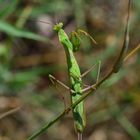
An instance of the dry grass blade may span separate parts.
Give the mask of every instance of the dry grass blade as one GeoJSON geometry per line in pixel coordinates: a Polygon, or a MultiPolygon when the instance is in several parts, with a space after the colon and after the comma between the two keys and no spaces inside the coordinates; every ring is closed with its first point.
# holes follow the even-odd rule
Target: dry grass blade
{"type": "Polygon", "coordinates": [[[126,25],[125,29],[124,38],[123,46],[119,55],[113,67],[114,74],[115,73],[117,73],[120,69],[123,63],[123,60],[126,54],[129,44],[129,26],[130,12],[131,4],[131,0],[129,0],[128,3],[127,17],[126,21],[126,25]]]}
{"type": "Polygon", "coordinates": [[[136,47],[129,53],[128,54],[124,59],[124,61],[126,61],[134,54],[140,49],[140,44],[136,47]]]}
{"type": "Polygon", "coordinates": [[[15,112],[19,111],[21,107],[17,107],[17,108],[12,109],[6,112],[1,115],[0,114],[0,119],[2,119],[10,115],[15,113],[15,112]]]}

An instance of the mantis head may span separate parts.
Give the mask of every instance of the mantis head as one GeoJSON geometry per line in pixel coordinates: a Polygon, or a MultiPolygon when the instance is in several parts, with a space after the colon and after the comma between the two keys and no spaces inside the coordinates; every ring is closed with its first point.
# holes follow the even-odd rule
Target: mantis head
{"type": "Polygon", "coordinates": [[[61,28],[62,30],[63,24],[62,22],[61,22],[57,24],[56,24],[53,29],[58,32],[61,28]]]}

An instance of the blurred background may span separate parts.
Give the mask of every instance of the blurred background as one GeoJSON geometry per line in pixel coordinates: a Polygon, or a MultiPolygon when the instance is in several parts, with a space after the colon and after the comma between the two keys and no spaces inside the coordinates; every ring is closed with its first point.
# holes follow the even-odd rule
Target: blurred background
{"type": "MultiPolygon", "coordinates": [[[[81,36],[83,41],[79,51],[75,53],[75,55],[83,73],[101,60],[101,66],[100,79],[110,70],[122,46],[127,12],[127,6],[128,0],[72,0],[0,0],[0,140],[24,140],[43,125],[51,120],[61,112],[70,104],[68,91],[58,85],[53,86],[47,75],[51,74],[68,85],[68,81],[66,60],[64,51],[58,40],[58,36],[53,30],[53,26],[60,21],[64,23],[64,29],[69,34],[73,31],[79,28],[84,30],[91,34],[98,43],[96,46],[89,38],[81,36]]],[[[138,52],[125,62],[124,66],[119,73],[114,75],[99,88],[96,93],[85,100],[85,109],[87,116],[87,125],[83,137],[84,140],[140,140],[140,67],[140,53],[138,52]]],[[[72,114],[70,113],[55,124],[44,133],[36,139],[41,140],[62,140],[66,139],[73,140],[77,139],[73,124],[72,114]]],[[[129,52],[139,44],[140,40],[140,0],[133,0],[131,9],[130,30],[130,39],[129,52]]],[[[95,84],[98,70],[98,65],[96,68],[83,78],[84,84],[95,84]]]]}

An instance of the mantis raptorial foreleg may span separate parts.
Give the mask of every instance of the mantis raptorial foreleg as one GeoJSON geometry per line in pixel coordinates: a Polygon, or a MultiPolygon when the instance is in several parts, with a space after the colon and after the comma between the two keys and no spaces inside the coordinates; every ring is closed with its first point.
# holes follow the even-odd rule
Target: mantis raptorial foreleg
{"type": "Polygon", "coordinates": [[[73,53],[74,52],[78,51],[82,41],[81,36],[82,35],[84,35],[90,38],[90,39],[94,44],[98,44],[97,43],[92,36],[85,31],[80,29],[76,30],[78,31],[72,31],[70,37],[70,41],[74,47],[71,49],[73,49],[73,53]]]}
{"type": "Polygon", "coordinates": [[[93,43],[96,44],[98,43],[95,41],[95,40],[90,34],[83,30],[79,29],[76,31],[80,34],[82,34],[90,38],[93,43]]]}

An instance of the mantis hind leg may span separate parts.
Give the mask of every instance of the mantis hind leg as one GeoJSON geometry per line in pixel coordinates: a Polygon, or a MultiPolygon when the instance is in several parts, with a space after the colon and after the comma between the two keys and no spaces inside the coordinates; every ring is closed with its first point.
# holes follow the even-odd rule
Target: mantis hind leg
{"type": "Polygon", "coordinates": [[[98,67],[97,78],[98,76],[97,81],[99,77],[99,74],[101,65],[101,61],[99,59],[98,63],[94,64],[94,65],[82,74],[81,73],[81,78],[85,77],[87,74],[93,70],[94,70],[95,66],[98,64],[98,67]]]}
{"type": "Polygon", "coordinates": [[[98,64],[98,69],[97,74],[96,83],[98,83],[100,75],[101,69],[101,61],[99,59],[98,64]]]}
{"type": "Polygon", "coordinates": [[[95,68],[96,64],[93,65],[93,66],[82,74],[81,73],[81,78],[85,77],[85,76],[95,68]]]}
{"type": "Polygon", "coordinates": [[[74,92],[72,89],[59,80],[54,77],[53,75],[49,74],[49,78],[51,82],[55,85],[55,83],[59,84],[60,85],[64,88],[68,90],[72,93],[74,92]]]}
{"type": "Polygon", "coordinates": [[[69,87],[59,80],[55,78],[55,77],[50,74],[49,73],[49,78],[52,83],[54,86],[59,92],[60,93],[62,98],[61,98],[64,104],[65,110],[66,108],[66,99],[65,101],[66,97],[64,96],[63,96],[61,91],[60,90],[59,88],[58,90],[58,86],[57,88],[56,83],[60,85],[66,89],[69,90],[71,90],[69,87]]]}
{"type": "Polygon", "coordinates": [[[77,134],[78,138],[78,140],[83,140],[83,134],[78,132],[77,134]]]}
{"type": "MultiPolygon", "coordinates": [[[[90,85],[81,91],[84,92],[85,92],[91,89],[93,89],[94,85],[96,85],[98,83],[100,75],[101,67],[101,61],[99,59],[98,64],[98,68],[96,80],[95,84],[91,85],[90,85]]],[[[92,70],[91,67],[88,71],[88,73],[92,70]]],[[[96,65],[96,64],[95,63],[95,65],[96,65]]],[[[94,66],[94,65],[93,64],[93,66],[94,66]]],[[[86,73],[87,75],[87,72],[86,73]]],[[[85,75],[84,74],[84,76],[85,76],[85,75]]]]}

